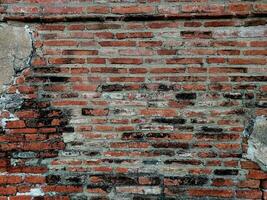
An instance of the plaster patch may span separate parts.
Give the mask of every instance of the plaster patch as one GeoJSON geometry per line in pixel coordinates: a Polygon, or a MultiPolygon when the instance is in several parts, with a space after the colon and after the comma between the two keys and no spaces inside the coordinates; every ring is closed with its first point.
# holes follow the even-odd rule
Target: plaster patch
{"type": "MultiPolygon", "coordinates": [[[[3,128],[5,128],[7,120],[8,121],[15,121],[19,119],[14,115],[15,114],[9,113],[9,118],[1,118],[0,122],[0,126],[3,128]]],[[[1,112],[0,110],[0,116],[2,111],[6,111],[6,110],[2,110],[1,112]]]]}
{"type": "Polygon", "coordinates": [[[40,196],[44,196],[44,192],[39,188],[33,188],[29,191],[31,192],[21,193],[17,193],[17,196],[25,196],[23,195],[28,196],[34,196],[32,197],[40,196]]]}
{"type": "Polygon", "coordinates": [[[256,118],[254,124],[253,129],[248,141],[248,145],[247,158],[258,163],[262,170],[267,171],[267,121],[266,117],[260,116],[256,118]]]}
{"type": "Polygon", "coordinates": [[[32,47],[31,33],[28,27],[19,26],[15,26],[4,23],[0,23],[0,80],[0,94],[4,90],[3,86],[12,83],[12,77],[19,72],[28,67],[31,59],[32,47]]]}

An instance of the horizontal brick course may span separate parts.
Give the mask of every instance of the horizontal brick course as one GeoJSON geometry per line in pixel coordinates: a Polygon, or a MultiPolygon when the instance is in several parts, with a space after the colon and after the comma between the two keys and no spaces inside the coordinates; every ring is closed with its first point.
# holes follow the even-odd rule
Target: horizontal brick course
{"type": "Polygon", "coordinates": [[[257,164],[246,159],[247,142],[242,133],[250,117],[266,115],[267,68],[266,49],[267,44],[264,40],[267,36],[266,4],[260,1],[252,2],[240,2],[182,1],[116,2],[112,1],[98,2],[58,0],[35,1],[27,0],[2,0],[0,7],[1,20],[24,21],[32,32],[33,44],[35,48],[30,66],[21,73],[16,74],[16,81],[9,86],[5,92],[10,95],[19,93],[23,101],[19,107],[0,111],[0,142],[0,199],[86,199],[204,199],[208,198],[229,199],[266,199],[266,172],[262,171],[257,164]]]}

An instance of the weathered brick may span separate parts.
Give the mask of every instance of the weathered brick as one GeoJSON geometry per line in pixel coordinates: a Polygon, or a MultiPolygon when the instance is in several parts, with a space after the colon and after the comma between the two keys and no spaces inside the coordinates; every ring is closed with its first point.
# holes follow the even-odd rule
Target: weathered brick
{"type": "Polygon", "coordinates": [[[262,192],[257,190],[238,190],[236,196],[237,194],[237,198],[243,198],[252,199],[261,198],[262,196],[262,192]]]}
{"type": "Polygon", "coordinates": [[[142,62],[142,59],[134,58],[112,58],[111,60],[110,58],[110,63],[113,64],[142,64],[143,60],[142,62]]]}
{"type": "Polygon", "coordinates": [[[107,109],[98,109],[88,108],[84,108],[82,109],[82,113],[83,115],[96,116],[104,116],[108,115],[109,110],[107,109]]]}
{"type": "Polygon", "coordinates": [[[234,192],[230,190],[214,189],[215,190],[209,189],[189,189],[189,195],[191,196],[204,197],[208,196],[212,197],[216,196],[214,197],[230,198],[233,197],[234,193],[234,192]]]}
{"type": "Polygon", "coordinates": [[[44,11],[45,13],[58,14],[76,14],[84,12],[84,7],[44,7],[44,11]]]}
{"type": "Polygon", "coordinates": [[[252,5],[250,4],[234,3],[230,4],[229,4],[227,8],[228,10],[228,11],[239,14],[240,13],[250,13],[248,12],[252,10],[251,9],[252,5]]]}
{"type": "Polygon", "coordinates": [[[87,8],[87,12],[90,13],[104,14],[109,12],[109,8],[105,6],[90,6],[87,8]]]}
{"type": "Polygon", "coordinates": [[[182,6],[182,12],[191,13],[218,13],[218,14],[223,12],[224,10],[224,5],[216,4],[218,5],[214,4],[208,5],[201,6],[203,5],[194,5],[191,4],[182,6]]]}
{"type": "Polygon", "coordinates": [[[149,13],[153,13],[154,8],[151,6],[130,6],[126,7],[116,7],[112,8],[112,13],[121,14],[134,14],[149,13]]]}
{"type": "Polygon", "coordinates": [[[0,27],[1,51],[10,50],[8,54],[2,53],[0,70],[3,77],[7,68],[2,60],[11,58],[13,78],[6,83],[0,98],[0,185],[0,199],[44,199],[48,200],[123,199],[219,199],[266,199],[266,174],[257,163],[248,160],[247,153],[252,135],[251,124],[257,116],[267,115],[266,102],[266,40],[266,6],[264,2],[237,2],[219,1],[212,3],[205,0],[190,1],[170,0],[154,0],[135,2],[127,0],[119,2],[98,0],[94,1],[77,0],[73,1],[63,0],[1,0],[0,10],[2,22],[0,27]],[[20,58],[20,53],[9,47],[9,40],[15,40],[23,33],[1,35],[4,26],[25,27],[26,33],[30,32],[32,51],[30,57],[20,66],[17,62],[20,58]]]}

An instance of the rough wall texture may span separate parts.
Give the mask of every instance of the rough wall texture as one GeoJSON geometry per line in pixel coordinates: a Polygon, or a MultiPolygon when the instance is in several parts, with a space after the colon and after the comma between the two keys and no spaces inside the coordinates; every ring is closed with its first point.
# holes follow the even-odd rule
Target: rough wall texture
{"type": "Polygon", "coordinates": [[[267,189],[266,156],[260,156],[266,149],[266,135],[267,61],[266,56],[267,18],[267,4],[262,1],[251,2],[247,1],[210,1],[206,0],[190,1],[120,1],[50,0],[2,0],[0,6],[1,19],[3,23],[20,22],[12,26],[26,26],[31,36],[32,48],[30,55],[30,65],[25,64],[13,77],[13,82],[3,91],[0,101],[1,108],[0,163],[0,200],[43,200],[62,199],[66,200],[105,199],[163,200],[186,199],[267,199],[267,189]]]}
{"type": "Polygon", "coordinates": [[[26,27],[22,27],[9,25],[1,23],[0,26],[0,48],[1,46],[0,53],[0,60],[1,64],[0,69],[1,73],[0,74],[0,91],[1,93],[5,84],[8,85],[11,83],[13,74],[23,70],[25,66],[27,68],[31,59],[32,46],[31,37],[26,27]]]}

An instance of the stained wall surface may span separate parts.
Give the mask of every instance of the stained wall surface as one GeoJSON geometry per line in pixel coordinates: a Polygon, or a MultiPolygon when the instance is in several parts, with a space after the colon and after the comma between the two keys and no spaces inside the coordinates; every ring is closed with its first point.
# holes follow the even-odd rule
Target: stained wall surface
{"type": "MultiPolygon", "coordinates": [[[[267,199],[267,187],[266,158],[262,152],[266,152],[266,139],[267,57],[267,4],[263,1],[210,1],[206,0],[190,1],[137,1],[31,0],[2,0],[0,6],[0,19],[5,27],[21,28],[21,35],[26,34],[26,50],[18,49],[16,56],[23,52],[26,57],[19,65],[21,70],[14,69],[16,65],[10,66],[13,71],[12,80],[1,92],[0,109],[0,199],[7,200],[64,200],[100,200],[105,199],[116,200],[125,199],[142,200],[207,199],[267,199]]],[[[4,61],[0,60],[1,74],[4,61]]]]}

